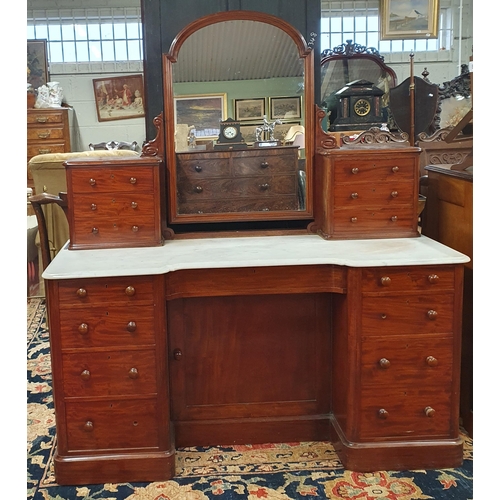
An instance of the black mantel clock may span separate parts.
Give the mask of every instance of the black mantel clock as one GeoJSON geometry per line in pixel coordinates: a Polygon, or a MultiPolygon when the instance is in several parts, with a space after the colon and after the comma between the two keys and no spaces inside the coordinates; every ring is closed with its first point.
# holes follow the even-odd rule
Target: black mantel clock
{"type": "Polygon", "coordinates": [[[214,146],[215,149],[243,149],[247,148],[247,145],[243,138],[241,134],[240,127],[240,123],[231,118],[229,118],[224,121],[220,121],[220,131],[219,136],[215,145],[214,146]]]}
{"type": "Polygon", "coordinates": [[[335,94],[336,100],[336,116],[332,123],[332,131],[362,130],[366,130],[374,126],[378,126],[387,121],[382,105],[381,98],[385,93],[371,82],[361,79],[349,83],[335,94]]]}

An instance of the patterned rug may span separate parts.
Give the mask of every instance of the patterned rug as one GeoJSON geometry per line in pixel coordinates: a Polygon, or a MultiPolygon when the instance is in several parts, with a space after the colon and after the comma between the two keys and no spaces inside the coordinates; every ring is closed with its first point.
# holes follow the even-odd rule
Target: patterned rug
{"type": "Polygon", "coordinates": [[[89,500],[97,499],[130,500],[223,500],[235,499],[258,500],[322,499],[365,500],[416,500],[425,499],[448,500],[472,500],[473,471],[472,440],[464,433],[464,462],[461,468],[439,470],[383,471],[367,474],[344,470],[330,442],[311,442],[242,446],[179,449],[176,454],[177,476],[172,480],[162,482],[106,484],[73,487],[56,485],[53,470],[53,457],[56,443],[48,333],[46,321],[44,299],[28,299],[27,356],[28,427],[27,434],[27,500],[89,500]]]}

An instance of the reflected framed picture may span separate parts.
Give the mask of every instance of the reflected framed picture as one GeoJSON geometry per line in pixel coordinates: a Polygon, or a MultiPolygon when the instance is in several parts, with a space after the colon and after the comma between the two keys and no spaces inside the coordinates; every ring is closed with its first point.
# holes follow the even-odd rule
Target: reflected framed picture
{"type": "Polygon", "coordinates": [[[380,0],[380,25],[381,40],[429,39],[438,38],[439,4],[439,0],[380,0]]]}
{"type": "Polygon", "coordinates": [[[270,97],[270,117],[272,121],[277,119],[284,120],[296,120],[301,118],[301,96],[292,97],[270,97]]]}
{"type": "Polygon", "coordinates": [[[235,119],[238,121],[253,121],[262,120],[266,113],[265,108],[265,98],[255,98],[251,99],[234,99],[234,105],[235,119]]]}
{"type": "Polygon", "coordinates": [[[224,92],[220,94],[203,94],[178,96],[174,97],[174,122],[176,131],[179,127],[183,127],[187,130],[194,129],[194,133],[197,138],[214,139],[218,137],[220,130],[220,122],[227,119],[227,96],[224,92]]]}
{"type": "Polygon", "coordinates": [[[99,122],[144,117],[145,113],[143,78],[142,74],[124,76],[93,79],[93,85],[97,114],[99,122]]]}
{"type": "Polygon", "coordinates": [[[27,40],[27,83],[32,85],[35,90],[41,86],[46,85],[49,80],[47,44],[47,40],[27,40]]]}

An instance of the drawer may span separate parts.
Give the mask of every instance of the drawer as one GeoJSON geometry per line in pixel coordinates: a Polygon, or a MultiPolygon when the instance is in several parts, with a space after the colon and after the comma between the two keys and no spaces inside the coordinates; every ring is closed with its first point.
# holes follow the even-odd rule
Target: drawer
{"type": "Polygon", "coordinates": [[[362,301],[362,334],[367,336],[392,335],[439,333],[453,333],[454,294],[442,294],[410,295],[401,295],[373,297],[364,297],[362,301]]]}
{"type": "Polygon", "coordinates": [[[194,180],[201,178],[220,177],[230,177],[230,171],[229,160],[222,158],[214,158],[212,159],[203,159],[181,160],[178,161],[177,170],[177,174],[180,178],[185,177],[194,180]]]}
{"type": "Polygon", "coordinates": [[[423,266],[414,266],[410,268],[387,267],[381,268],[364,268],[362,272],[362,288],[363,292],[382,292],[427,290],[431,292],[435,290],[454,290],[455,282],[455,272],[453,267],[423,266]]]}
{"type": "Polygon", "coordinates": [[[147,192],[152,196],[154,185],[154,173],[153,169],[149,167],[105,168],[100,169],[96,168],[73,167],[68,169],[69,175],[68,180],[71,184],[72,193],[81,193],[126,192],[130,193],[138,191],[147,192]]]}
{"type": "Polygon", "coordinates": [[[78,201],[73,208],[74,219],[77,224],[83,221],[90,219],[94,220],[96,224],[102,217],[107,218],[115,218],[118,216],[122,217],[129,221],[141,219],[154,219],[155,213],[156,200],[150,194],[138,192],[137,193],[93,194],[83,194],[78,197],[78,201]]]}
{"type": "Polygon", "coordinates": [[[427,389],[420,389],[418,384],[412,384],[409,388],[405,388],[386,386],[379,386],[378,389],[370,388],[361,391],[361,405],[359,417],[359,441],[378,439],[392,439],[423,440],[427,437],[431,438],[442,437],[451,437],[451,393],[449,387],[435,387],[431,390],[427,389]]]}
{"type": "Polygon", "coordinates": [[[28,141],[38,141],[60,139],[65,139],[65,129],[58,127],[46,128],[48,127],[38,127],[36,128],[27,128],[27,137],[28,141]]]}
{"type": "Polygon", "coordinates": [[[297,151],[295,150],[286,154],[276,155],[269,155],[249,156],[239,157],[235,156],[233,160],[233,171],[235,176],[258,176],[264,173],[267,175],[284,174],[297,171],[298,159],[297,151]]]}
{"type": "Polygon", "coordinates": [[[153,283],[152,278],[147,276],[141,277],[130,277],[89,279],[61,280],[58,285],[59,295],[59,304],[60,308],[68,308],[72,309],[80,305],[84,305],[98,307],[104,304],[118,304],[127,307],[137,302],[153,304],[153,283]]]}
{"type": "Polygon", "coordinates": [[[37,155],[41,154],[60,153],[67,152],[68,148],[66,142],[39,142],[36,144],[28,144],[27,149],[29,159],[30,158],[37,155]]]}
{"type": "Polygon", "coordinates": [[[406,386],[420,385],[430,387],[437,385],[447,391],[451,391],[453,360],[453,336],[450,334],[441,336],[422,335],[407,336],[403,338],[391,336],[363,338],[361,348],[361,388],[391,387],[402,384],[406,386]]]}
{"type": "Polygon", "coordinates": [[[217,200],[198,200],[180,201],[178,204],[178,214],[201,214],[205,213],[209,214],[243,212],[261,212],[291,210],[298,210],[299,204],[297,195],[282,196],[276,197],[244,198],[229,200],[225,199],[217,200]]]}
{"type": "Polygon", "coordinates": [[[28,112],[27,115],[27,122],[28,126],[34,124],[38,125],[39,124],[59,124],[64,122],[63,111],[59,112],[45,112],[41,111],[36,113],[28,112]]]}
{"type": "Polygon", "coordinates": [[[197,182],[184,181],[178,182],[178,188],[179,192],[178,197],[180,202],[187,201],[207,199],[218,199],[261,196],[265,197],[286,194],[293,194],[298,191],[296,175],[277,175],[275,176],[262,176],[246,178],[224,179],[215,179],[211,180],[203,179],[197,182]]]}
{"type": "Polygon", "coordinates": [[[335,233],[339,235],[343,233],[347,235],[365,234],[367,233],[374,234],[378,231],[391,231],[395,233],[399,231],[408,231],[416,227],[416,213],[410,205],[399,205],[379,207],[362,205],[363,206],[341,207],[334,207],[334,223],[335,233]]]}
{"type": "Polygon", "coordinates": [[[156,376],[155,351],[151,350],[143,350],[71,353],[62,353],[62,362],[64,394],[67,397],[89,397],[113,395],[130,395],[153,394],[157,393],[156,376]]]}
{"type": "Polygon", "coordinates": [[[380,182],[388,182],[413,181],[416,177],[417,166],[414,159],[410,158],[391,160],[393,159],[374,159],[370,160],[353,158],[351,161],[346,159],[334,162],[334,183],[380,182]]]}
{"type": "Polygon", "coordinates": [[[414,184],[411,182],[403,182],[390,181],[378,183],[358,183],[348,184],[335,183],[334,188],[334,208],[347,207],[351,208],[364,207],[375,204],[383,206],[389,206],[405,204],[413,207],[414,191],[414,184]]]}
{"type": "Polygon", "coordinates": [[[103,306],[100,302],[101,307],[83,308],[60,308],[61,349],[78,348],[107,347],[145,345],[151,345],[155,343],[154,306],[138,306],[132,305],[128,307],[107,305],[103,306]]]}
{"type": "Polygon", "coordinates": [[[104,402],[95,402],[83,401],[66,403],[66,433],[68,451],[144,448],[159,448],[159,434],[156,399],[138,399],[136,400],[108,400],[104,402]]]}

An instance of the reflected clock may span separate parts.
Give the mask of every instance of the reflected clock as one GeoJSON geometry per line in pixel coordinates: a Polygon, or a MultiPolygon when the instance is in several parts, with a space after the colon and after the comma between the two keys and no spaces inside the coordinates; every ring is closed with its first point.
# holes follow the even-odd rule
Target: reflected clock
{"type": "Polygon", "coordinates": [[[220,131],[219,136],[215,145],[213,146],[217,149],[242,149],[247,147],[247,145],[243,138],[241,134],[240,127],[240,123],[231,118],[227,118],[229,119],[220,122],[220,131]]]}

